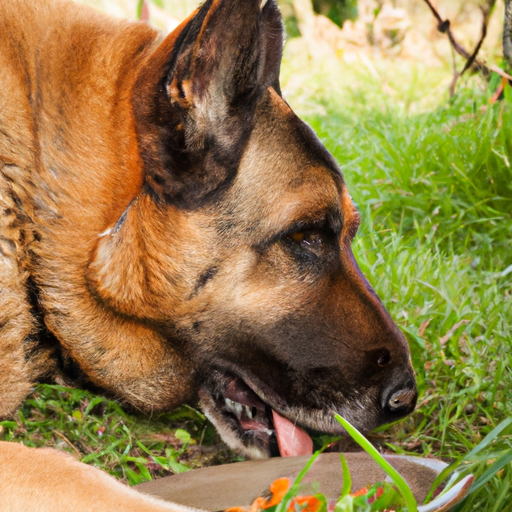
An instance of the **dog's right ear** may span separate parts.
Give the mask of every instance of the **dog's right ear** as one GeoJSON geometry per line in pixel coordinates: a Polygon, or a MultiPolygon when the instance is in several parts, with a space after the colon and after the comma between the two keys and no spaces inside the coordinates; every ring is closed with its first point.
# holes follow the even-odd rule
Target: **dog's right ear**
{"type": "Polygon", "coordinates": [[[184,208],[194,208],[207,201],[223,185],[227,184],[235,176],[244,147],[252,128],[252,120],[257,100],[270,85],[279,92],[279,72],[282,53],[283,36],[281,16],[274,0],[208,0],[198,10],[165,39],[143,66],[133,90],[133,101],[139,147],[146,175],[147,186],[162,200],[184,208]]]}

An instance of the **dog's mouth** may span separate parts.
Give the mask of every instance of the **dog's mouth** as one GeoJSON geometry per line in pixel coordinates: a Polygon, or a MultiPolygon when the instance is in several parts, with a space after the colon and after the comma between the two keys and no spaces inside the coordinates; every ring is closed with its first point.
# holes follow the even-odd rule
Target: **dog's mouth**
{"type": "Polygon", "coordinates": [[[212,389],[203,388],[201,392],[201,402],[207,416],[212,421],[228,444],[254,458],[273,456],[287,456],[310,455],[313,450],[313,443],[311,438],[305,430],[264,402],[248,384],[241,378],[228,375],[224,375],[216,383],[212,389]]]}

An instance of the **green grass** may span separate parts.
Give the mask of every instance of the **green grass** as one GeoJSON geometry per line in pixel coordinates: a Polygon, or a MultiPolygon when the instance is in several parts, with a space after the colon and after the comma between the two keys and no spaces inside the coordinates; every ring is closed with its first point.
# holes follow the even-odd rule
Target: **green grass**
{"type": "MultiPolygon", "coordinates": [[[[469,453],[499,422],[512,415],[512,124],[512,99],[493,105],[487,104],[492,92],[475,77],[459,84],[455,98],[448,98],[447,89],[451,77],[448,70],[423,68],[418,64],[379,59],[349,65],[335,57],[320,61],[310,56],[301,39],[295,39],[287,47],[283,69],[283,89],[293,108],[311,125],[342,167],[351,192],[364,220],[353,247],[361,267],[409,340],[420,387],[419,409],[405,421],[379,430],[371,439],[385,450],[439,457],[451,461],[469,453]]],[[[3,439],[21,441],[30,446],[53,445],[132,483],[186,469],[235,459],[200,413],[187,408],[152,419],[129,416],[114,403],[83,392],[51,386],[39,386],[12,422],[0,422],[3,439]]],[[[492,512],[512,510],[512,467],[508,458],[512,452],[512,435],[504,434],[473,458],[472,470],[481,475],[502,460],[501,471],[467,499],[458,510],[492,512]]]]}

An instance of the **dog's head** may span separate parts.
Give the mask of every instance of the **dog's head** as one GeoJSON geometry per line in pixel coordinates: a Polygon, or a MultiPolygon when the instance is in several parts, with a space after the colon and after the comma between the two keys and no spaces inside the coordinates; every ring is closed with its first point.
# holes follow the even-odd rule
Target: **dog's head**
{"type": "Polygon", "coordinates": [[[305,428],[335,433],[341,430],[331,414],[335,410],[365,432],[406,415],[414,408],[417,391],[407,343],[359,268],[350,248],[360,220],[337,164],[307,125],[296,116],[280,94],[279,75],[283,39],[281,18],[274,0],[209,0],[164,41],[143,66],[133,89],[134,114],[146,184],[136,203],[140,222],[145,224],[144,246],[146,260],[129,268],[146,268],[140,292],[133,284],[124,300],[105,280],[96,285],[103,297],[124,313],[138,316],[164,333],[189,366],[203,406],[226,440],[251,456],[268,456],[272,449],[275,413],[305,428]]]}

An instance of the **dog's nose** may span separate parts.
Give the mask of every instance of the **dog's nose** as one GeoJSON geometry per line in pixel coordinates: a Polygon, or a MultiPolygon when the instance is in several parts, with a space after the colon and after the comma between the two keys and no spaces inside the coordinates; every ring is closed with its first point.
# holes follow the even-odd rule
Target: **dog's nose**
{"type": "Polygon", "coordinates": [[[394,416],[398,419],[398,417],[404,416],[412,412],[416,404],[418,393],[414,381],[409,381],[390,388],[383,394],[382,401],[382,407],[383,411],[394,416]]]}

